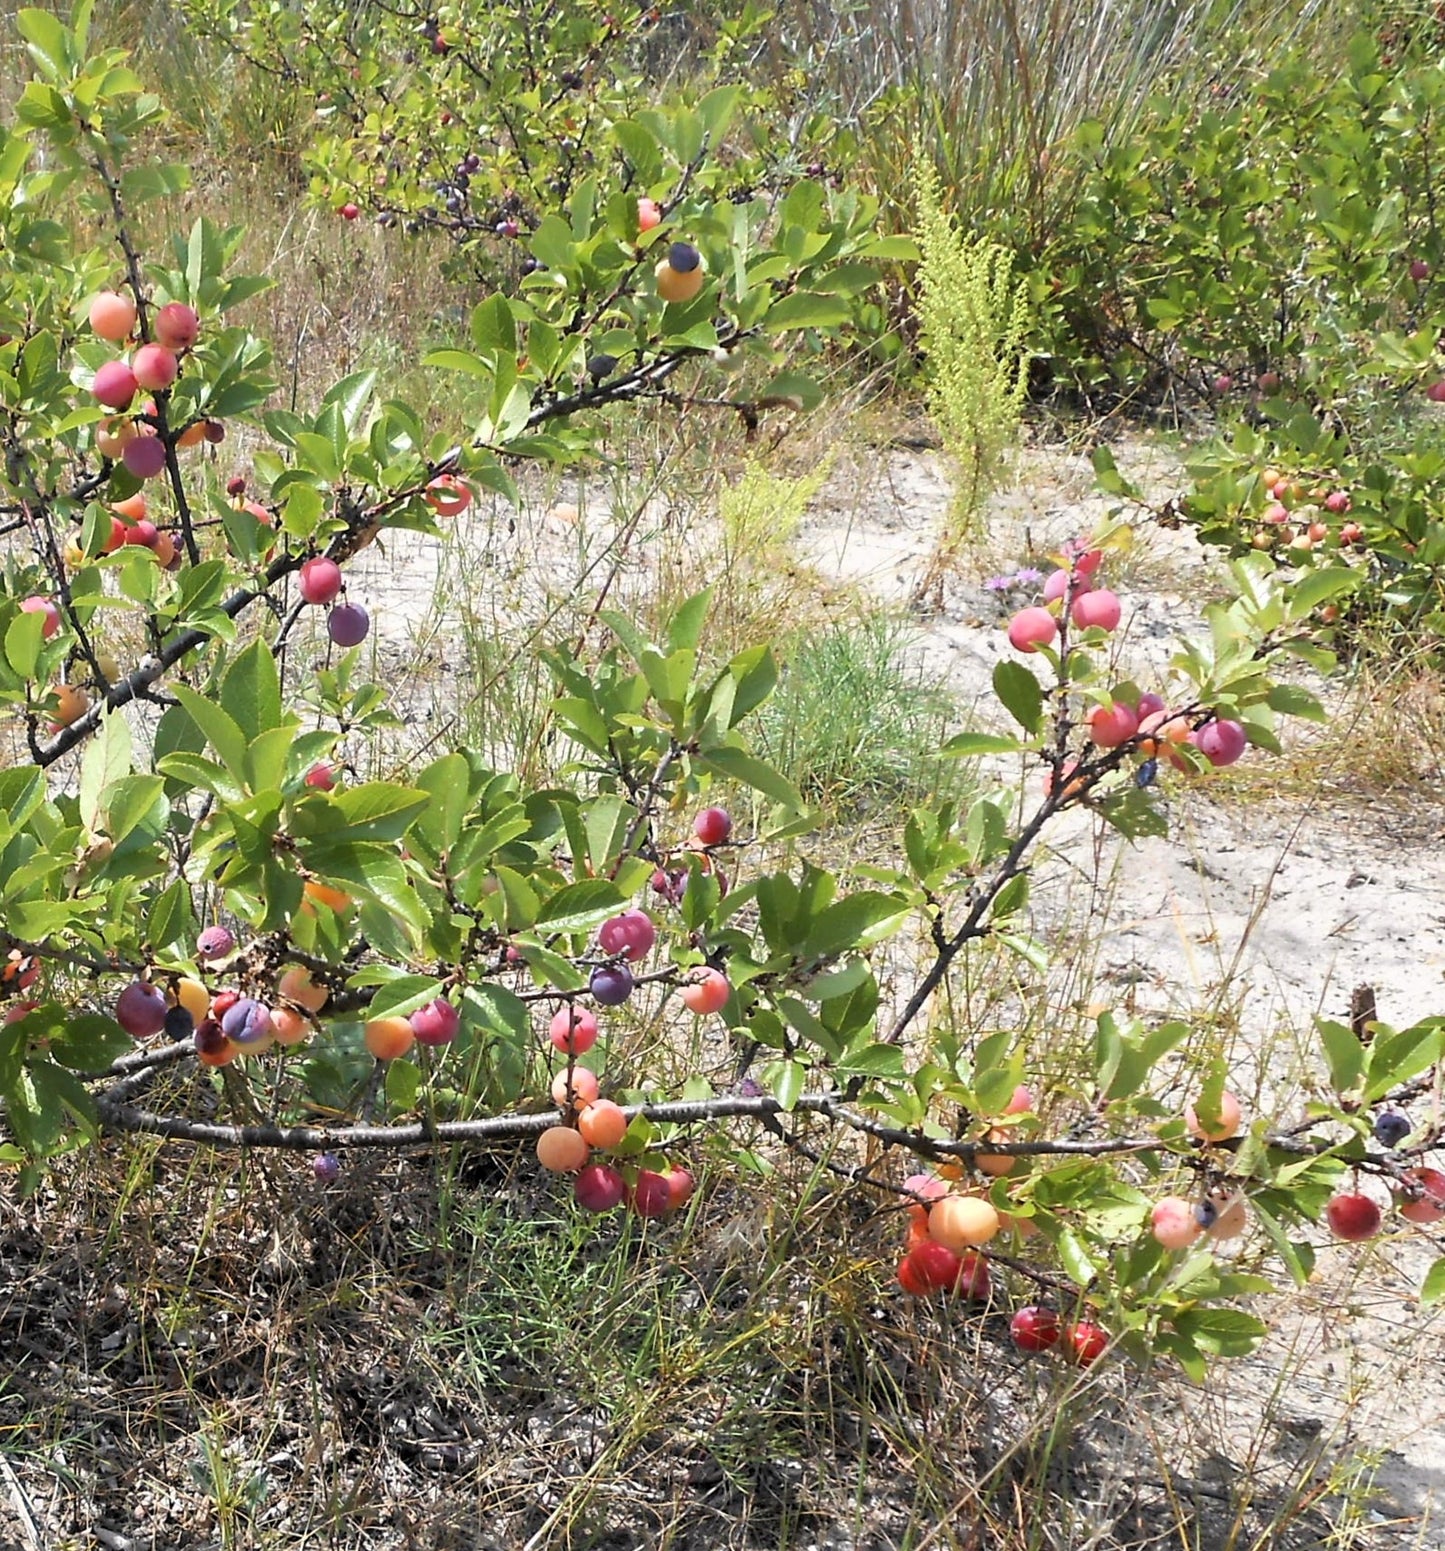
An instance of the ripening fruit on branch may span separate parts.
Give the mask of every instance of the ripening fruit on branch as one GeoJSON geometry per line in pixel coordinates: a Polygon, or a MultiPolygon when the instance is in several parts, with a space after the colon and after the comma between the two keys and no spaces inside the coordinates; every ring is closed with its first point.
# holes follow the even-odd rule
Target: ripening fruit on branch
{"type": "Polygon", "coordinates": [[[341,589],[343,580],[340,566],[329,557],[315,556],[302,563],[298,575],[298,589],[304,601],[310,605],[324,606],[334,601],[341,589]]]}
{"type": "Polygon", "coordinates": [[[671,1209],[671,1192],[666,1177],[659,1172],[645,1169],[639,1171],[626,1197],[629,1207],[638,1215],[647,1219],[660,1218],[671,1209]]]}
{"type": "Polygon", "coordinates": [[[637,204],[637,216],[639,233],[645,233],[653,229],[660,224],[662,217],[661,209],[655,200],[647,197],[640,197],[637,204]]]}
{"type": "Polygon", "coordinates": [[[1240,723],[1230,720],[1216,720],[1206,724],[1191,735],[1191,740],[1215,767],[1224,767],[1232,764],[1240,758],[1246,749],[1248,740],[1244,728],[1240,723]]]}
{"type": "Polygon", "coordinates": [[[278,997],[313,1013],[320,1012],[329,999],[330,993],[326,985],[315,982],[310,971],[303,966],[292,966],[284,972],[277,983],[276,992],[278,997]]]}
{"type": "Polygon", "coordinates": [[[132,358],[131,369],[139,387],[150,392],[162,391],[169,388],[175,381],[180,369],[175,353],[161,345],[148,343],[136,350],[132,358]]]}
{"type": "Polygon", "coordinates": [[[555,1125],[544,1130],[537,1139],[536,1155],[543,1168],[553,1172],[575,1173],[583,1169],[587,1162],[590,1151],[588,1144],[575,1128],[562,1125],[555,1125]]]}
{"type": "Polygon", "coordinates": [[[55,635],[61,625],[61,617],[58,609],[53,602],[37,595],[33,595],[22,600],[19,607],[22,612],[35,613],[44,616],[41,629],[42,639],[47,640],[55,635]]]}
{"type": "Polygon", "coordinates": [[[230,1064],[240,1053],[239,1048],[226,1037],[218,1021],[213,1017],[204,1020],[195,1027],[193,1038],[197,1059],[205,1066],[218,1067],[230,1064]]]}
{"type": "Polygon", "coordinates": [[[1231,1194],[1227,1187],[1221,1186],[1211,1191],[1195,1208],[1195,1218],[1207,1237],[1213,1241],[1228,1241],[1239,1237],[1244,1233],[1248,1220],[1246,1197],[1241,1193],[1231,1194]]]}
{"type": "Polygon", "coordinates": [[[599,966],[593,970],[589,979],[589,992],[602,1006],[619,1006],[628,1000],[634,988],[634,979],[631,972],[623,965],[599,966]]]}
{"type": "Polygon", "coordinates": [[[685,1006],[696,1015],[701,1016],[721,1011],[731,994],[731,988],[727,978],[715,969],[707,968],[692,982],[683,986],[680,995],[685,1006]]]}
{"type": "Polygon", "coordinates": [[[1194,1203],[1172,1195],[1162,1199],[1155,1205],[1151,1218],[1151,1230],[1155,1239],[1166,1249],[1174,1250],[1188,1248],[1203,1230],[1196,1217],[1194,1203]]]}
{"type": "Polygon", "coordinates": [[[167,350],[178,353],[188,350],[195,344],[199,333],[199,317],[195,310],[183,303],[173,302],[160,308],[153,319],[152,331],[156,342],[167,350]]]}
{"type": "Polygon", "coordinates": [[[1109,707],[1095,706],[1090,708],[1086,718],[1090,737],[1097,747],[1107,749],[1118,747],[1130,740],[1138,730],[1138,716],[1132,707],[1120,702],[1115,702],[1109,707]]]}
{"type": "Polygon", "coordinates": [[[339,207],[338,212],[342,218],[348,221],[356,221],[361,213],[359,207],[354,203],[348,202],[339,207]]]}
{"type": "Polygon", "coordinates": [[[1445,1218],[1445,1172],[1428,1166],[1419,1166],[1405,1171],[1401,1179],[1411,1193],[1401,1192],[1394,1197],[1396,1207],[1401,1217],[1413,1223],[1427,1225],[1436,1223],[1445,1218]]]}
{"type": "Polygon", "coordinates": [[[73,724],[86,714],[90,708],[90,699],[85,689],[79,686],[63,684],[56,687],[55,696],[56,701],[50,724],[53,731],[58,731],[73,724]]]}
{"type": "Polygon", "coordinates": [[[283,1006],[271,1009],[272,1030],[278,1044],[289,1047],[297,1045],[305,1041],[310,1035],[311,1025],[306,1015],[290,1007],[283,1006]]]}
{"type": "Polygon", "coordinates": [[[1332,1198],[1326,1208],[1326,1219],[1331,1232],[1336,1238],[1351,1242],[1361,1241],[1372,1237],[1379,1232],[1382,1221],[1381,1209],[1371,1198],[1361,1193],[1345,1193],[1332,1198]]]}
{"type": "Polygon", "coordinates": [[[917,1173],[906,1178],[903,1182],[903,1190],[913,1197],[925,1202],[934,1202],[943,1198],[951,1193],[946,1181],[931,1173],[917,1173]]]}
{"type": "Polygon", "coordinates": [[[92,393],[97,401],[108,408],[124,411],[131,404],[139,387],[137,380],[129,365],[122,360],[104,363],[97,371],[92,383],[92,393]]]}
{"type": "Polygon", "coordinates": [[[599,930],[599,943],[603,952],[611,956],[623,955],[633,963],[645,958],[655,944],[656,932],[650,917],[643,911],[633,909],[605,921],[599,930]]]}
{"type": "Polygon", "coordinates": [[[158,436],[142,434],[127,441],[122,449],[121,460],[128,472],[140,479],[153,479],[165,469],[167,456],[165,445],[158,436]]]}
{"type": "Polygon", "coordinates": [[[172,991],[168,996],[168,1006],[180,1005],[189,1013],[194,1023],[198,1024],[209,1015],[211,1007],[211,996],[203,984],[187,976],[177,981],[172,991]]]}
{"type": "Polygon", "coordinates": [[[234,935],[224,926],[212,926],[202,930],[197,939],[196,948],[196,957],[204,961],[212,961],[224,958],[233,952],[236,945],[234,935]]]}
{"type": "Polygon", "coordinates": [[[155,984],[135,979],[119,994],[115,1010],[115,1019],[122,1029],[137,1039],[160,1033],[165,1025],[167,1006],[165,995],[155,984]]]}
{"type": "Polygon", "coordinates": [[[366,637],[369,631],[369,617],[364,609],[359,605],[347,603],[332,608],[327,618],[327,631],[332,641],[343,648],[351,648],[360,644],[366,637]]]}
{"type": "Polygon", "coordinates": [[[1408,1137],[1413,1129],[1413,1123],[1408,1115],[1398,1110],[1388,1109],[1381,1112],[1376,1116],[1373,1127],[1374,1138],[1384,1147],[1393,1149],[1408,1137]]]}
{"type": "Polygon", "coordinates": [[[336,785],[336,772],[334,767],[329,764],[322,762],[311,767],[303,778],[303,783],[307,788],[329,793],[336,785]]]}
{"type": "Polygon", "coordinates": [[[1063,1327],[1058,1315],[1053,1311],[1041,1306],[1025,1306],[1015,1313],[1010,1322],[1010,1336],[1017,1350],[1029,1353],[1037,1353],[1053,1349],[1061,1338],[1063,1327]]]}
{"type": "Polygon", "coordinates": [[[460,1029],[460,1018],[457,1009],[444,996],[437,999],[412,1013],[409,1020],[418,1042],[424,1045],[434,1047],[444,1045],[454,1041],[460,1029]]]}
{"type": "Polygon", "coordinates": [[[1045,603],[1061,601],[1069,590],[1072,580],[1075,597],[1091,589],[1092,584],[1083,573],[1065,568],[1059,568],[1050,573],[1045,580],[1042,595],[1045,603]]]}
{"type": "Polygon", "coordinates": [[[669,1210],[680,1210],[691,1198],[695,1190],[695,1181],[691,1172],[685,1168],[673,1165],[663,1172],[663,1177],[667,1184],[669,1193],[669,1210]]]}
{"type": "Polygon", "coordinates": [[[114,343],[121,343],[128,339],[135,325],[137,314],[136,305],[131,298],[112,291],[103,291],[92,299],[89,310],[89,320],[92,330],[100,337],[114,343]]]}
{"type": "Polygon", "coordinates": [[[1081,629],[1098,628],[1108,631],[1114,630],[1120,624],[1122,609],[1119,597],[1109,589],[1100,588],[1076,597],[1071,608],[1071,618],[1074,624],[1081,629]]]}
{"type": "Polygon", "coordinates": [[[625,1182],[620,1172],[610,1165],[589,1164],[578,1173],[574,1188],[575,1199],[582,1208],[590,1212],[601,1213],[611,1210],[621,1204],[626,1190],[625,1182]]]}
{"type": "Polygon", "coordinates": [[[1008,637],[1011,647],[1022,653],[1032,653],[1042,646],[1050,645],[1057,636],[1058,627],[1053,615],[1045,608],[1035,606],[1023,609],[1013,616],[1008,626],[1008,637]]]}
{"type": "Polygon", "coordinates": [[[990,1202],[976,1197],[949,1195],[934,1203],[929,1211],[928,1231],[930,1238],[959,1253],[968,1248],[981,1246],[996,1236],[1000,1227],[999,1214],[990,1202]]]}
{"type": "MultiPolygon", "coordinates": [[[[974,1158],[974,1166],[982,1173],[991,1177],[1003,1177],[1013,1172],[1020,1160],[1016,1155],[1008,1154],[975,1153],[974,1158]]],[[[988,1140],[998,1142],[1006,1142],[1017,1139],[1006,1128],[991,1128],[986,1135],[988,1140]]]]}
{"type": "Polygon", "coordinates": [[[1207,1124],[1199,1115],[1194,1104],[1187,1106],[1184,1115],[1187,1127],[1194,1136],[1210,1142],[1219,1142],[1233,1137],[1239,1130],[1242,1114],[1239,1102],[1233,1094],[1226,1090],[1221,1094],[1217,1116],[1211,1116],[1207,1124]]]}
{"type": "Polygon", "coordinates": [[[1062,1348],[1079,1367],[1090,1367],[1107,1350],[1109,1339],[1107,1332],[1093,1322],[1082,1321],[1064,1326],[1062,1334],[1062,1348]]]}
{"type": "Polygon", "coordinates": [[[583,1109],[596,1101],[599,1093],[599,1080],[596,1074],[586,1067],[572,1066],[570,1074],[565,1069],[557,1073],[551,1085],[551,1096],[557,1105],[564,1108],[583,1109]]]}
{"type": "Polygon", "coordinates": [[[685,303],[694,299],[700,292],[705,282],[705,265],[698,249],[690,243],[679,241],[671,244],[667,257],[659,261],[654,270],[658,294],[663,301],[670,304],[685,303]]]}
{"type": "Polygon", "coordinates": [[[615,1147],[622,1139],[628,1129],[628,1120],[623,1110],[610,1100],[600,1099],[584,1108],[578,1115],[578,1127],[582,1135],[590,1145],[605,1150],[615,1147]]]}
{"type": "Polygon", "coordinates": [[[726,844],[732,832],[733,821],[728,811],[720,807],[710,807],[698,812],[693,825],[693,834],[702,845],[710,847],[726,844]]]}
{"type": "Polygon", "coordinates": [[[363,1041],[367,1050],[378,1060],[393,1060],[405,1055],[412,1049],[416,1038],[411,1025],[405,1017],[389,1016],[368,1021],[364,1026],[363,1041]]]}
{"type": "Polygon", "coordinates": [[[596,1017],[590,1010],[569,1004],[560,1009],[552,1018],[549,1033],[552,1044],[560,1053],[574,1056],[584,1054],[595,1045],[599,1032],[596,1017]]]}
{"type": "Polygon", "coordinates": [[[245,1050],[267,1045],[274,1039],[274,1029],[269,1008],[251,998],[238,998],[221,1016],[222,1031],[234,1043],[245,1050]]]}

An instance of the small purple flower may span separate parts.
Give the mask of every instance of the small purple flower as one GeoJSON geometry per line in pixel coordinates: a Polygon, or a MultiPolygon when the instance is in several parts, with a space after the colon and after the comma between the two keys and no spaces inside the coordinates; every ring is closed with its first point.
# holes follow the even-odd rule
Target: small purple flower
{"type": "Polygon", "coordinates": [[[984,589],[1002,592],[1007,590],[1012,582],[1012,578],[1005,576],[996,576],[988,579],[983,583],[984,589]]]}
{"type": "Polygon", "coordinates": [[[1042,580],[1042,573],[1039,569],[1032,567],[1026,567],[1017,571],[1013,579],[1015,585],[1029,585],[1037,583],[1042,580]]]}
{"type": "Polygon", "coordinates": [[[765,1091],[761,1084],[752,1078],[744,1078],[737,1084],[737,1092],[740,1097],[747,1098],[758,1098],[764,1096],[765,1091]]]}

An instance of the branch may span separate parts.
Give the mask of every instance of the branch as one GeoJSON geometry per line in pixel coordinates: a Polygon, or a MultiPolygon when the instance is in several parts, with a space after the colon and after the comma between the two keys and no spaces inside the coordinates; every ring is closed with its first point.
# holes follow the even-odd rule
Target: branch
{"type": "MultiPolygon", "coordinates": [[[[217,1147],[266,1147],[293,1150],[327,1150],[361,1148],[405,1148],[450,1143],[515,1142],[533,1138],[559,1121],[559,1110],[495,1116],[477,1120],[414,1123],[394,1126],[365,1124],[336,1127],[218,1124],[157,1113],[126,1102],[113,1090],[95,1100],[101,1121],[113,1130],[148,1134],[217,1147]]],[[[927,1158],[971,1161],[976,1153],[1040,1156],[1098,1157],[1170,1150],[1156,1135],[1090,1140],[958,1141],[934,1139],[920,1131],[887,1125],[850,1109],[835,1092],[801,1094],[789,1110],[771,1096],[722,1095],[709,1099],[634,1105],[623,1109],[629,1120],[640,1114],[657,1124],[686,1125],[732,1118],[753,1118],[763,1122],[787,1113],[814,1114],[927,1158]]],[[[1334,1145],[1283,1137],[1269,1139],[1269,1145],[1297,1154],[1323,1154],[1334,1145]]],[[[156,1053],[156,1063],[173,1058],[169,1047],[156,1053]]]]}

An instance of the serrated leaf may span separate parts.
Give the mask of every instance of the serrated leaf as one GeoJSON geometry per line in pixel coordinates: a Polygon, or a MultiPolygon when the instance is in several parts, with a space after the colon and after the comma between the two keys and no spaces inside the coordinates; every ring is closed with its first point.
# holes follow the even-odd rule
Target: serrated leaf
{"type": "Polygon", "coordinates": [[[387,782],[368,782],[333,795],[330,803],[342,820],[342,838],[354,841],[399,840],[431,800],[429,793],[387,782]]]}
{"type": "Polygon", "coordinates": [[[431,977],[412,975],[402,975],[387,981],[376,993],[367,1009],[368,1020],[391,1016],[405,1016],[428,1004],[443,994],[445,988],[441,982],[431,977]]]}
{"type": "Polygon", "coordinates": [[[544,903],[534,925],[552,932],[576,932],[589,931],[623,907],[625,901],[614,884],[604,879],[591,879],[565,886],[544,903]]]}

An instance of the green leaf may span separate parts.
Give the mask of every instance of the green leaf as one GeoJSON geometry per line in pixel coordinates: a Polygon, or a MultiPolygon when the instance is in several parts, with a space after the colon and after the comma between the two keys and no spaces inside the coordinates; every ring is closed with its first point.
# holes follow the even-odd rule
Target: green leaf
{"type": "Polygon", "coordinates": [[[157,775],[126,776],[108,789],[105,795],[106,831],[117,846],[148,820],[155,819],[151,827],[158,833],[168,813],[168,807],[164,795],[164,779],[157,775]]]}
{"type": "Polygon", "coordinates": [[[1010,754],[1026,752],[1026,746],[1015,738],[972,732],[957,734],[946,742],[939,751],[943,755],[962,758],[993,754],[1010,754]]]}
{"type": "Polygon", "coordinates": [[[51,1035],[49,1049],[54,1059],[72,1070],[88,1073],[101,1073],[107,1071],[116,1059],[134,1050],[136,1042],[111,1018],[87,1014],[66,1015],[60,1028],[51,1035]]]}
{"type": "Polygon", "coordinates": [[[623,907],[625,901],[614,884],[604,879],[592,879],[565,886],[545,902],[535,924],[554,932],[574,932],[589,931],[623,907]]]}
{"type": "Polygon", "coordinates": [[[457,349],[440,349],[426,353],[421,363],[425,367],[437,367],[444,370],[459,372],[472,377],[489,379],[494,376],[494,368],[490,362],[475,354],[457,349]]]}
{"type": "Polygon", "coordinates": [[[368,1007],[366,1016],[369,1020],[390,1016],[405,1016],[428,1004],[443,994],[445,988],[439,980],[427,976],[404,975],[387,981],[376,993],[368,1007]]]}
{"type": "Polygon", "coordinates": [[[1423,1307],[1428,1307],[1445,1297],[1445,1255],[1432,1264],[1422,1283],[1419,1295],[1420,1302],[1423,1307]]]}
{"type": "Polygon", "coordinates": [[[274,656],[268,643],[259,637],[233,660],[222,681],[219,696],[222,709],[228,714],[248,741],[275,727],[281,718],[280,683],[274,656]]]}
{"type": "Polygon", "coordinates": [[[346,840],[399,840],[432,799],[427,792],[386,782],[368,782],[335,794],[331,799],[331,807],[339,813],[343,825],[342,834],[346,840]]]}
{"type": "Polygon", "coordinates": [[[1099,1267],[1090,1255],[1083,1241],[1072,1229],[1065,1228],[1059,1233],[1056,1243],[1062,1265],[1066,1273],[1075,1284],[1082,1288],[1089,1286],[1098,1275],[1099,1267]]]}
{"type": "Polygon", "coordinates": [[[1330,1020],[1318,1019],[1317,1027],[1330,1071],[1331,1083],[1338,1095],[1350,1092],[1362,1078],[1366,1062],[1366,1048],[1350,1027],[1330,1020]]]}
{"type": "Polygon", "coordinates": [[[430,801],[418,822],[423,834],[433,841],[439,851],[449,850],[458,841],[469,802],[471,772],[466,758],[458,752],[441,757],[423,770],[416,779],[417,788],[426,793],[430,801]]]}
{"type": "Polygon", "coordinates": [[[793,292],[772,304],[765,313],[764,326],[769,332],[782,329],[827,328],[847,323],[852,312],[847,302],[838,296],[811,292],[793,292]]]}
{"type": "Polygon", "coordinates": [[[157,897],[148,914],[146,930],[146,938],[154,949],[163,950],[180,941],[187,940],[194,934],[196,926],[189,889],[184,879],[177,878],[157,897]]]}
{"type": "Polygon", "coordinates": [[[248,740],[238,724],[221,706],[181,684],[175,684],[171,690],[215,751],[224,767],[238,780],[244,780],[245,760],[248,740]]]}
{"type": "Polygon", "coordinates": [[[35,677],[42,648],[45,616],[38,612],[18,612],[5,632],[5,654],[7,662],[18,678],[29,681],[35,677]]]}
{"type": "Polygon", "coordinates": [[[112,712],[104,715],[82,758],[79,785],[81,821],[93,832],[98,832],[102,814],[102,797],[105,790],[133,770],[133,748],[129,725],[124,715],[112,712]]]}
{"type": "Polygon", "coordinates": [[[789,1060],[776,1063],[770,1068],[771,1085],[774,1096],[785,1111],[791,1111],[804,1089],[807,1071],[801,1063],[789,1060]]]}
{"type": "Polygon", "coordinates": [[[385,1089],[388,1105],[397,1111],[406,1112],[413,1110],[416,1106],[420,1092],[422,1079],[419,1066],[404,1058],[398,1058],[389,1062],[385,1082],[385,1089]]]}
{"type": "Polygon", "coordinates": [[[1344,593],[1354,591],[1359,585],[1359,575],[1349,566],[1342,564],[1322,567],[1312,571],[1299,579],[1290,592],[1288,600],[1288,614],[1291,621],[1301,620],[1322,604],[1344,593]]]}
{"type": "Polygon", "coordinates": [[[999,700],[1026,732],[1035,737],[1039,733],[1042,721],[1043,691],[1038,680],[1032,672],[1021,664],[1008,661],[1002,661],[996,665],[992,677],[993,688],[999,700]]]}
{"type": "Polygon", "coordinates": [[[742,750],[726,746],[715,746],[698,757],[697,764],[761,792],[794,811],[803,807],[803,799],[795,786],[771,766],[742,750]]]}

